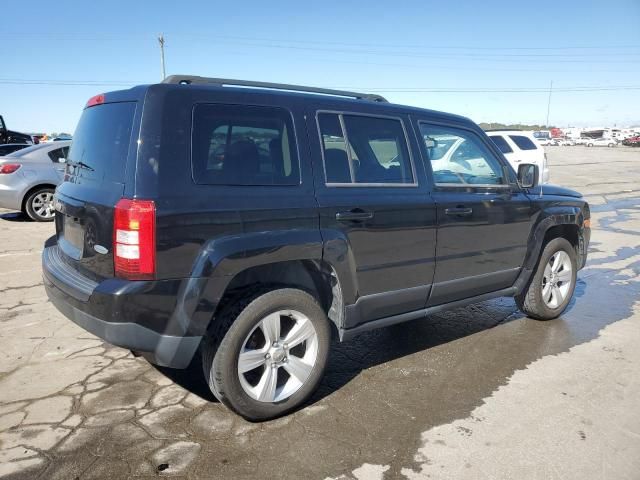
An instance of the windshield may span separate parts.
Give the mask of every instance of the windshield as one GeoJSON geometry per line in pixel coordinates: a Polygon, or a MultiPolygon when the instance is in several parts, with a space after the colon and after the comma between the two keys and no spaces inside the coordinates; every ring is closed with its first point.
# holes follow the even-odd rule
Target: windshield
{"type": "Polygon", "coordinates": [[[432,160],[436,160],[440,159],[451,149],[455,142],[459,140],[459,138],[454,136],[441,136],[436,139],[429,136],[430,135],[425,135],[424,138],[425,143],[429,149],[429,158],[432,160]]]}

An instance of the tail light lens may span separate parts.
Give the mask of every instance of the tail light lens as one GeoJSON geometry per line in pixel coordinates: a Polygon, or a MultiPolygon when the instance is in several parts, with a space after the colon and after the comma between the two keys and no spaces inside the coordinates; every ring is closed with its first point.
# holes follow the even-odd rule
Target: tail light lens
{"type": "Polygon", "coordinates": [[[114,222],[114,268],[116,276],[131,280],[143,280],[155,278],[155,257],[156,249],[155,226],[155,203],[149,200],[121,199],[115,207],[114,222]]]}
{"type": "Polygon", "coordinates": [[[86,105],[85,108],[88,108],[96,105],[100,105],[104,103],[105,101],[105,95],[103,94],[99,94],[92,97],[88,100],[86,105]]]}
{"type": "Polygon", "coordinates": [[[7,164],[3,164],[0,168],[0,174],[9,174],[13,173],[18,170],[21,166],[20,164],[9,163],[7,164]]]}

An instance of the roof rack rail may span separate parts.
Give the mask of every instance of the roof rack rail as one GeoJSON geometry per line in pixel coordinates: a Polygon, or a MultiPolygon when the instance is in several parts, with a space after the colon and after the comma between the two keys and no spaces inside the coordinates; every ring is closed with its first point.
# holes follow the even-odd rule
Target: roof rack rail
{"type": "Polygon", "coordinates": [[[161,83],[174,84],[200,84],[220,86],[233,86],[250,87],[311,93],[322,94],[353,98],[378,102],[388,102],[381,95],[320,88],[286,84],[241,80],[227,79],[185,75],[172,75],[165,78],[161,83]]]}

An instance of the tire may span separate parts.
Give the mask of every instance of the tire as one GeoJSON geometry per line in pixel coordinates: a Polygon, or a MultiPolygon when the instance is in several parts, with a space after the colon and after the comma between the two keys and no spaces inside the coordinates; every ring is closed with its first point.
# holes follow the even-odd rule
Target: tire
{"type": "Polygon", "coordinates": [[[215,321],[217,327],[204,339],[202,352],[203,370],[211,391],[218,400],[248,420],[259,421],[275,418],[293,410],[303,404],[317,388],[326,368],[331,336],[329,319],[314,297],[299,289],[282,288],[252,293],[227,306],[215,321]],[[310,337],[296,346],[289,346],[285,340],[295,341],[293,332],[307,332],[310,337]],[[245,373],[240,372],[240,354],[244,351],[246,369],[245,373]],[[280,327],[275,331],[270,327],[276,320],[280,327]],[[276,348],[269,339],[277,338],[276,348]],[[260,385],[274,385],[271,390],[260,385]],[[314,335],[308,333],[311,325],[314,335]],[[297,372],[297,377],[288,372],[297,372]]]}
{"type": "Polygon", "coordinates": [[[613,143],[609,143],[608,146],[610,148],[614,147],[614,144],[613,143]]]}
{"type": "Polygon", "coordinates": [[[593,143],[589,143],[588,142],[587,147],[593,147],[593,143]]]}
{"type": "Polygon", "coordinates": [[[25,213],[33,220],[39,222],[49,222],[54,220],[55,216],[55,211],[53,207],[53,199],[54,189],[50,188],[41,188],[30,193],[25,202],[25,213]]]}
{"type": "Polygon", "coordinates": [[[521,311],[531,318],[539,320],[549,320],[557,318],[564,311],[571,300],[575,289],[577,274],[577,262],[575,248],[564,238],[554,238],[546,245],[542,253],[534,274],[527,288],[516,297],[516,302],[521,311]],[[553,275],[553,268],[549,271],[547,267],[552,259],[565,261],[553,275]],[[567,266],[572,270],[567,274],[567,266]],[[551,287],[544,287],[551,282],[551,287]],[[551,279],[546,278],[552,273],[551,279]],[[552,285],[557,285],[556,289],[552,285]]]}

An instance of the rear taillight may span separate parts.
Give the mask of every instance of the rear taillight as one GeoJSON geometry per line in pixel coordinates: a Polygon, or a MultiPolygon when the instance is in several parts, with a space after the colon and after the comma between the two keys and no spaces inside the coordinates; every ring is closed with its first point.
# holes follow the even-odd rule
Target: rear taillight
{"type": "Polygon", "coordinates": [[[155,202],[147,200],[122,199],[115,205],[114,222],[114,268],[116,276],[131,280],[142,280],[155,278],[155,202]]]}
{"type": "Polygon", "coordinates": [[[9,174],[13,173],[18,170],[21,166],[20,164],[9,163],[7,164],[3,164],[0,168],[0,174],[9,174]]]}

